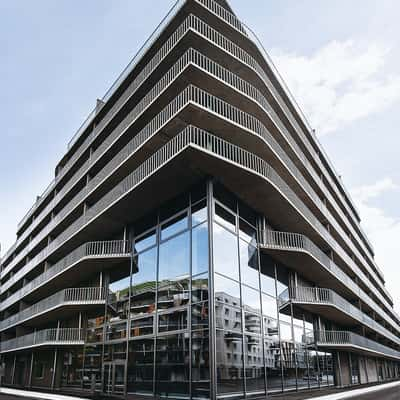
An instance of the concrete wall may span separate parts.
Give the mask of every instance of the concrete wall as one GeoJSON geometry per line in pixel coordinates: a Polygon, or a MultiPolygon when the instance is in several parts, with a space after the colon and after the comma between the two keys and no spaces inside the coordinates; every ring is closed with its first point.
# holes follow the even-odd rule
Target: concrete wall
{"type": "Polygon", "coordinates": [[[359,364],[360,378],[360,382],[361,384],[365,384],[369,382],[368,378],[369,378],[367,369],[366,364],[366,358],[361,356],[359,358],[359,364]]]}
{"type": "Polygon", "coordinates": [[[377,382],[378,380],[377,370],[376,367],[376,363],[375,359],[371,358],[366,358],[366,363],[368,378],[369,382],[377,382]]]}
{"type": "Polygon", "coordinates": [[[347,386],[351,384],[350,373],[350,366],[348,354],[347,352],[338,352],[338,364],[336,369],[337,375],[337,381],[339,386],[347,386]]]}

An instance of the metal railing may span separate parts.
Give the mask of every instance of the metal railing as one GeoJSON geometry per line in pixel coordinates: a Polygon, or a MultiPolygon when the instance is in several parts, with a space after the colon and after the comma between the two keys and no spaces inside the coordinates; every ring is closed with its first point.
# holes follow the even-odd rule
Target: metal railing
{"type": "Polygon", "coordinates": [[[308,336],[308,343],[314,343],[318,346],[325,346],[335,348],[339,348],[342,346],[353,346],[389,357],[400,359],[400,352],[352,332],[346,331],[314,331],[313,336],[308,336]]]}
{"type": "Polygon", "coordinates": [[[86,288],[72,288],[64,289],[58,292],[7,318],[0,322],[0,331],[21,323],[34,317],[49,311],[55,308],[67,305],[86,304],[100,304],[104,303],[107,297],[108,290],[103,287],[90,287],[86,288]]]}
{"type": "Polygon", "coordinates": [[[21,336],[16,338],[1,342],[0,345],[1,352],[13,351],[31,347],[49,345],[84,345],[85,333],[84,329],[74,328],[55,328],[53,329],[49,329],[37,331],[27,335],[21,336]]]}
{"type": "Polygon", "coordinates": [[[89,242],[80,246],[66,256],[50,267],[44,272],[26,284],[20,289],[4,300],[0,305],[0,310],[2,311],[28,294],[32,292],[63,272],[72,267],[79,262],[87,258],[121,257],[126,257],[131,255],[131,245],[130,241],[120,240],[118,241],[105,241],[89,242]]]}
{"type": "Polygon", "coordinates": [[[395,343],[400,344],[400,337],[395,335],[365,313],[332,290],[327,288],[307,287],[298,286],[296,287],[290,287],[280,294],[278,300],[281,307],[289,301],[297,303],[329,304],[336,307],[356,320],[373,330],[391,340],[395,343]]]}
{"type": "Polygon", "coordinates": [[[400,331],[400,327],[380,306],[375,303],[369,295],[368,295],[339,267],[317,246],[308,238],[304,235],[295,233],[274,231],[270,230],[264,230],[263,232],[262,245],[267,248],[306,252],[319,262],[321,266],[335,278],[349,289],[364,302],[380,315],[384,316],[385,320],[391,324],[396,331],[400,331]]]}

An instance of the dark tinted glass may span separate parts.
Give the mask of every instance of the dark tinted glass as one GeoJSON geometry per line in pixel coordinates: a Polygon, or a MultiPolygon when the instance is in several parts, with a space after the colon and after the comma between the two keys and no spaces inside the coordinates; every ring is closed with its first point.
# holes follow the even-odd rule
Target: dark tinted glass
{"type": "Polygon", "coordinates": [[[210,382],[209,357],[209,334],[208,330],[201,330],[193,333],[192,336],[192,398],[209,398],[210,382]]]}
{"type": "Polygon", "coordinates": [[[222,225],[228,229],[234,232],[236,231],[236,216],[225,208],[216,203],[215,206],[215,219],[218,223],[222,225]]]}

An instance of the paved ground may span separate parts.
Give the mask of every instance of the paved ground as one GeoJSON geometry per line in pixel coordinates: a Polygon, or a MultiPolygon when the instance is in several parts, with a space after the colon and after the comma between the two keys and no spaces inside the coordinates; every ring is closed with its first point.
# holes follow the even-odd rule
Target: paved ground
{"type": "Polygon", "coordinates": [[[351,398],[353,399],[358,400],[378,400],[376,399],[383,400],[399,400],[400,398],[400,386],[395,386],[397,387],[390,388],[385,390],[373,392],[368,394],[361,395],[356,397],[351,398]]]}

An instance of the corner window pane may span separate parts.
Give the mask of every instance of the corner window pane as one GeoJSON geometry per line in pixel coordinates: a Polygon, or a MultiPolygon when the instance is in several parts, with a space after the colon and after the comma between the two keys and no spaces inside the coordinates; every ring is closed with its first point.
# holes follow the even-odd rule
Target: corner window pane
{"type": "Polygon", "coordinates": [[[214,222],[213,229],[213,243],[214,265],[214,270],[231,278],[239,281],[238,243],[237,236],[231,233],[214,222]]]}
{"type": "Polygon", "coordinates": [[[208,249],[208,228],[207,223],[203,223],[192,230],[192,276],[208,271],[209,254],[208,249]]]}
{"type": "Polygon", "coordinates": [[[194,303],[208,300],[208,274],[202,274],[204,275],[199,275],[193,278],[192,279],[192,302],[194,303]]]}
{"type": "Polygon", "coordinates": [[[259,282],[258,259],[258,253],[257,248],[246,242],[242,240],[239,240],[240,265],[241,277],[242,282],[258,290],[259,290],[259,282]]]}
{"type": "Polygon", "coordinates": [[[257,242],[256,237],[256,229],[245,221],[241,219],[239,219],[239,234],[241,238],[249,243],[251,243],[255,246],[257,242]]]}
{"type": "Polygon", "coordinates": [[[188,220],[187,213],[185,213],[175,217],[162,225],[161,228],[161,240],[164,240],[188,228],[188,220]]]}
{"type": "Polygon", "coordinates": [[[222,225],[230,230],[234,232],[236,231],[236,215],[232,213],[225,208],[221,206],[217,203],[215,203],[215,220],[222,225]]]}
{"type": "Polygon", "coordinates": [[[208,213],[206,200],[204,200],[192,206],[192,225],[193,227],[207,220],[207,211],[208,213]]]}
{"type": "Polygon", "coordinates": [[[217,366],[217,394],[237,393],[242,394],[244,390],[243,371],[243,351],[242,336],[232,332],[216,330],[217,354],[216,360],[217,366]]]}
{"type": "Polygon", "coordinates": [[[156,244],[156,230],[153,230],[135,239],[134,248],[134,253],[138,253],[156,244]]]}

